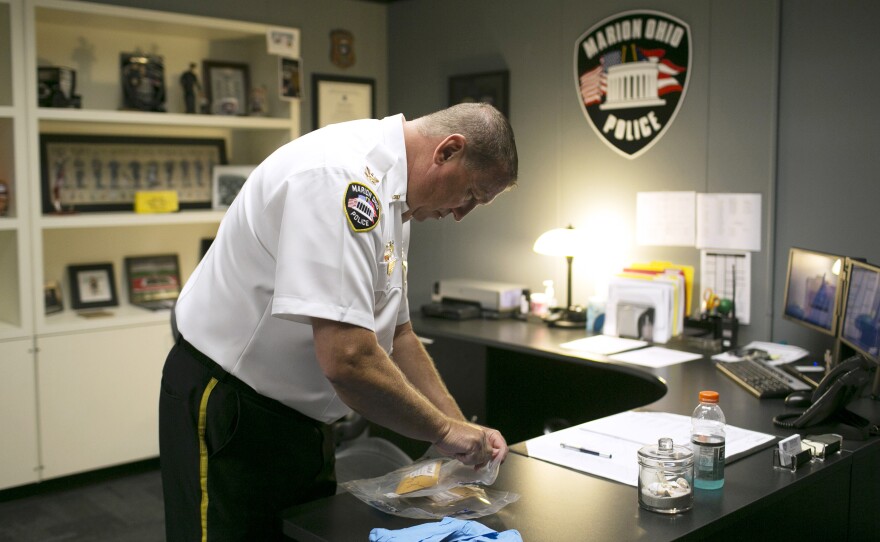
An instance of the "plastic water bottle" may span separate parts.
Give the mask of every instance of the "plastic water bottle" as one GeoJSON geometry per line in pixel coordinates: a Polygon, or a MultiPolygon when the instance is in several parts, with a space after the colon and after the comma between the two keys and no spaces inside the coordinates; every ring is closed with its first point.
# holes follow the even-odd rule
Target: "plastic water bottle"
{"type": "Polygon", "coordinates": [[[704,489],[720,489],[724,483],[725,443],[725,417],[718,403],[719,394],[714,391],[700,391],[699,396],[700,403],[695,409],[692,416],[692,425],[691,440],[694,456],[694,487],[704,489]]]}

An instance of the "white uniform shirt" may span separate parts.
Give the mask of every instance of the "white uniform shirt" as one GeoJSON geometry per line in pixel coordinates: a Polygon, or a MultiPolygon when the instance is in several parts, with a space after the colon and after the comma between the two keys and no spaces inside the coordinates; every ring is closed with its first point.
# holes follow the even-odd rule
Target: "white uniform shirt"
{"type": "Polygon", "coordinates": [[[409,223],[403,224],[400,216],[406,211],[407,177],[402,115],[380,120],[364,120],[333,125],[298,138],[277,150],[255,169],[228,210],[212,246],[185,285],[176,306],[177,325],[184,338],[226,370],[258,391],[318,420],[330,423],[350,412],[321,371],[314,352],[311,316],[348,323],[375,331],[380,346],[390,354],[395,326],[410,320],[405,288],[405,262],[409,239],[409,223]]]}

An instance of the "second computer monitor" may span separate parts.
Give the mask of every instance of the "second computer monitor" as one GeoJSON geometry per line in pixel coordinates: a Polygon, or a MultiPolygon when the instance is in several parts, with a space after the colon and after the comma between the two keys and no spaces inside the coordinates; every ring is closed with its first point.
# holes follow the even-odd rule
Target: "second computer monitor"
{"type": "Polygon", "coordinates": [[[875,361],[880,363],[880,267],[847,258],[847,282],[841,321],[840,341],[875,361]]]}
{"type": "Polygon", "coordinates": [[[799,248],[791,248],[789,258],[784,303],[784,318],[832,336],[836,334],[837,329],[840,288],[839,276],[843,265],[843,257],[799,248]]]}

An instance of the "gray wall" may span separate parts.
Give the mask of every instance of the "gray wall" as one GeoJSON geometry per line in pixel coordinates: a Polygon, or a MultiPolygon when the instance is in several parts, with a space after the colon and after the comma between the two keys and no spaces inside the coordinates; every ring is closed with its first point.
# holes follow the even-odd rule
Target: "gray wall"
{"type": "Polygon", "coordinates": [[[776,221],[776,262],[773,306],[779,308],[774,320],[773,338],[809,347],[816,353],[830,347],[832,341],[781,318],[788,251],[792,246],[863,258],[880,265],[880,240],[878,224],[878,204],[880,200],[880,152],[876,149],[880,136],[880,102],[876,96],[880,84],[880,63],[871,51],[876,38],[876,23],[880,18],[880,3],[869,0],[852,0],[830,3],[819,0],[789,0],[782,3],[778,167],[776,221]]]}
{"type": "Polygon", "coordinates": [[[697,250],[635,247],[633,234],[635,192],[653,190],[694,190],[702,192],[757,192],[763,194],[762,251],[753,255],[752,322],[744,338],[787,341],[821,352],[830,342],[779,317],[788,251],[791,246],[859,256],[880,264],[880,250],[874,210],[880,200],[880,154],[872,148],[880,138],[880,107],[874,93],[880,86],[880,71],[873,55],[873,21],[880,20],[880,3],[869,0],[788,0],[708,1],[520,0],[408,0],[387,6],[351,0],[225,0],[183,3],[170,0],[103,0],[108,3],[289,26],[301,28],[306,90],[302,105],[302,132],[311,130],[311,73],[374,77],[377,83],[377,115],[400,112],[412,118],[445,106],[449,75],[506,69],[511,73],[511,119],[517,135],[521,164],[520,187],[461,222],[414,224],[410,260],[410,293],[414,309],[428,300],[432,282],[442,277],[460,276],[517,282],[537,290],[546,277],[564,285],[565,264],[531,252],[532,243],[542,231],[570,223],[597,233],[594,257],[575,260],[575,301],[583,304],[592,293],[602,270],[623,260],[662,258],[698,266],[697,250]],[[647,8],[668,12],[690,23],[694,47],[689,90],[673,125],[651,151],[632,161],[619,157],[597,139],[578,108],[573,85],[574,40],[597,21],[624,10],[647,8]],[[329,31],[340,27],[354,32],[357,64],[343,71],[329,61],[329,31]],[[611,248],[598,242],[611,230],[624,232],[611,248]]]}
{"type": "Polygon", "coordinates": [[[762,251],[753,255],[752,324],[744,335],[766,340],[770,329],[773,184],[775,169],[778,2],[759,0],[736,2],[694,0],[645,2],[610,0],[481,1],[453,0],[445,2],[439,17],[437,1],[409,0],[389,7],[389,108],[413,117],[447,105],[447,78],[454,74],[507,69],[511,77],[511,118],[520,151],[520,186],[458,224],[449,221],[414,225],[410,253],[410,298],[414,308],[427,300],[433,280],[458,276],[516,282],[538,290],[543,279],[552,278],[562,287],[556,291],[564,299],[565,262],[532,253],[532,244],[543,231],[570,223],[595,235],[593,256],[574,259],[574,301],[584,304],[596,288],[598,277],[634,260],[661,259],[699,266],[699,252],[692,248],[637,247],[634,240],[635,204],[637,191],[690,190],[701,192],[756,192],[763,195],[762,251]],[[648,7],[674,15],[691,25],[693,49],[689,89],[675,121],[655,147],[632,161],[621,157],[599,141],[580,110],[574,84],[573,59],[575,40],[596,22],[622,11],[648,7]],[[614,246],[602,245],[608,237],[615,239],[614,246]]]}

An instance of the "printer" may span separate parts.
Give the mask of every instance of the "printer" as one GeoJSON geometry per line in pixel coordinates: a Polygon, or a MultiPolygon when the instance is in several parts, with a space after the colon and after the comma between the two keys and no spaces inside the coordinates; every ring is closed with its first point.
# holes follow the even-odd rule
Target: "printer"
{"type": "Polygon", "coordinates": [[[512,316],[520,311],[521,303],[524,287],[520,285],[497,282],[456,278],[454,279],[442,279],[434,284],[431,307],[423,307],[425,314],[458,319],[462,319],[481,315],[487,317],[501,317],[512,316]],[[467,307],[474,307],[478,312],[458,310],[467,307]],[[449,308],[456,308],[452,313],[449,308]]]}

